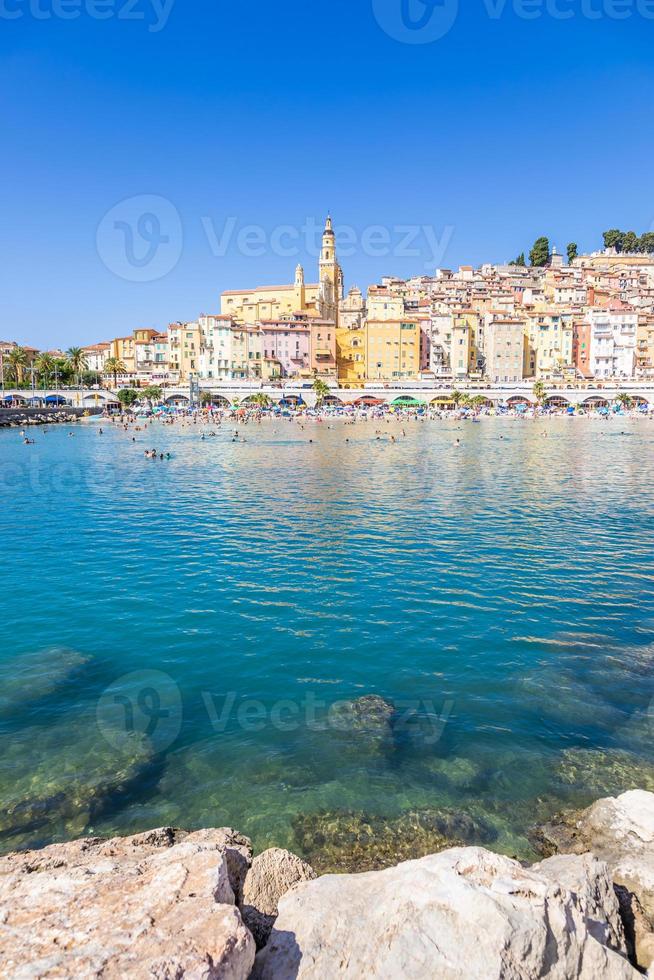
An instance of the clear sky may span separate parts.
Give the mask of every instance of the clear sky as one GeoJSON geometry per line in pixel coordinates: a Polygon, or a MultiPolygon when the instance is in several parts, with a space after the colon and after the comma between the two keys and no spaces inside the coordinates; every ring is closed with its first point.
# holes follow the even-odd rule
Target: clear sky
{"type": "Polygon", "coordinates": [[[0,338],[46,347],[93,341],[218,310],[221,290],[290,281],[298,261],[305,265],[307,281],[315,280],[314,227],[330,209],[337,232],[342,227],[344,282],[365,287],[385,274],[410,275],[466,263],[509,260],[544,233],[563,251],[572,239],[584,250],[599,246],[603,229],[616,226],[642,233],[654,223],[654,0],[458,0],[384,0],[251,0],[250,4],[193,0],[0,0],[0,97],[3,141],[0,162],[0,338]]]}

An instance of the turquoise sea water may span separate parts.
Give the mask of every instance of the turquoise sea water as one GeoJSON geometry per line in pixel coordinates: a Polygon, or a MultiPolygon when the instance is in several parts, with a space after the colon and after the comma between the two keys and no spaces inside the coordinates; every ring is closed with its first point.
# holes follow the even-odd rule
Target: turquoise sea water
{"type": "Polygon", "coordinates": [[[0,628],[0,847],[5,850],[86,833],[131,832],[166,823],[189,827],[229,824],[252,836],[258,848],[278,844],[306,853],[320,867],[346,867],[362,855],[373,864],[431,846],[436,836],[478,842],[524,857],[531,855],[530,828],[559,809],[637,785],[654,789],[650,709],[654,688],[654,423],[559,418],[540,422],[504,420],[306,425],[282,421],[244,427],[236,443],[229,423],[203,441],[200,426],[153,426],[137,434],[94,422],[33,432],[37,444],[25,447],[16,431],[0,431],[0,533],[3,577],[0,628]],[[172,453],[172,460],[144,460],[149,445],[172,453]],[[395,432],[398,443],[376,439],[376,429],[395,432]]]}

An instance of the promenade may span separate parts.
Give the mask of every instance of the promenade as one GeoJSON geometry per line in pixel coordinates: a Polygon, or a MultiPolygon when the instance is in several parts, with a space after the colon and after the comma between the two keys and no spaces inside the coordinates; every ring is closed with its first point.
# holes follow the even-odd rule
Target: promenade
{"type": "MultiPolygon", "coordinates": [[[[401,407],[402,401],[412,401],[434,406],[452,404],[457,392],[473,397],[485,398],[489,407],[523,404],[534,406],[538,403],[533,391],[533,379],[521,384],[494,385],[483,383],[460,385],[443,382],[419,382],[396,385],[384,383],[367,383],[361,388],[340,388],[334,383],[324,401],[328,403],[350,405],[377,402],[401,407]]],[[[654,406],[654,382],[627,381],[621,384],[592,382],[578,386],[546,385],[544,407],[595,407],[613,404],[622,395],[628,395],[635,405],[654,406]]],[[[250,404],[257,395],[265,394],[273,404],[285,401],[301,401],[313,408],[320,399],[311,382],[289,381],[282,385],[243,381],[213,384],[201,382],[200,395],[210,395],[214,404],[224,407],[250,404]]],[[[118,403],[118,391],[103,389],[52,389],[35,392],[6,388],[4,397],[28,407],[31,399],[63,398],[73,407],[83,409],[101,409],[118,403]]],[[[187,384],[162,388],[162,399],[166,404],[189,405],[199,396],[187,384]]]]}

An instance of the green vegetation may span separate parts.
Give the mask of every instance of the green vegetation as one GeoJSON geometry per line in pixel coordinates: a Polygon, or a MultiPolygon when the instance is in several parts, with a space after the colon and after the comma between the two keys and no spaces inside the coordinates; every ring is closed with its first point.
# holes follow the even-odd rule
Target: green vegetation
{"type": "Polygon", "coordinates": [[[82,373],[89,367],[83,349],[79,347],[71,347],[66,353],[66,361],[72,373],[75,375],[78,387],[80,387],[82,373]]]}
{"type": "Polygon", "coordinates": [[[134,389],[128,388],[123,388],[118,393],[118,399],[124,407],[130,407],[139,399],[139,392],[134,389]]]}
{"type": "Polygon", "coordinates": [[[8,376],[14,380],[18,387],[22,384],[25,370],[28,364],[28,359],[26,351],[21,347],[14,347],[6,357],[5,362],[5,369],[8,376]]]}
{"type": "Polygon", "coordinates": [[[543,381],[538,380],[534,384],[532,389],[534,397],[536,398],[538,404],[541,405],[543,404],[547,396],[547,390],[545,385],[543,381]]]}
{"type": "Polygon", "coordinates": [[[650,254],[654,253],[654,232],[650,231],[643,234],[639,237],[634,231],[623,231],[619,229],[611,229],[603,232],[604,245],[606,249],[614,249],[619,253],[633,253],[650,254]]]}
{"type": "Polygon", "coordinates": [[[312,387],[317,396],[318,403],[322,402],[330,393],[329,385],[322,379],[316,378],[312,387]]]}
{"type": "Polygon", "coordinates": [[[567,247],[567,251],[568,261],[570,265],[578,256],[578,245],[575,243],[569,243],[567,247]]]}
{"type": "Polygon", "coordinates": [[[141,398],[151,403],[160,402],[162,395],[162,389],[158,386],[152,385],[146,387],[140,392],[141,398]]]}
{"type": "Polygon", "coordinates": [[[114,385],[115,389],[117,386],[117,375],[126,373],[126,368],[122,360],[116,357],[109,357],[105,363],[105,373],[113,375],[114,385]]]}
{"type": "Polygon", "coordinates": [[[543,267],[547,265],[550,259],[550,243],[548,237],[542,236],[536,240],[530,254],[530,262],[533,267],[543,267]]]}
{"type": "Polygon", "coordinates": [[[509,263],[511,265],[521,267],[525,267],[526,265],[525,253],[523,251],[516,259],[509,263]]]}
{"type": "Polygon", "coordinates": [[[269,396],[263,392],[258,392],[250,398],[250,402],[262,408],[268,408],[271,404],[271,400],[269,396]]]}

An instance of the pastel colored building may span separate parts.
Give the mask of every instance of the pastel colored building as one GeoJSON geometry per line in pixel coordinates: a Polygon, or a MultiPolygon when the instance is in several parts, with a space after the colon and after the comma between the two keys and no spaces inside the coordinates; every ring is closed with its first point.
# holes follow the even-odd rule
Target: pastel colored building
{"type": "Polygon", "coordinates": [[[311,325],[306,317],[293,319],[264,320],[260,322],[261,346],[262,357],[279,365],[278,377],[287,378],[303,374],[308,377],[311,373],[311,325]]]}

